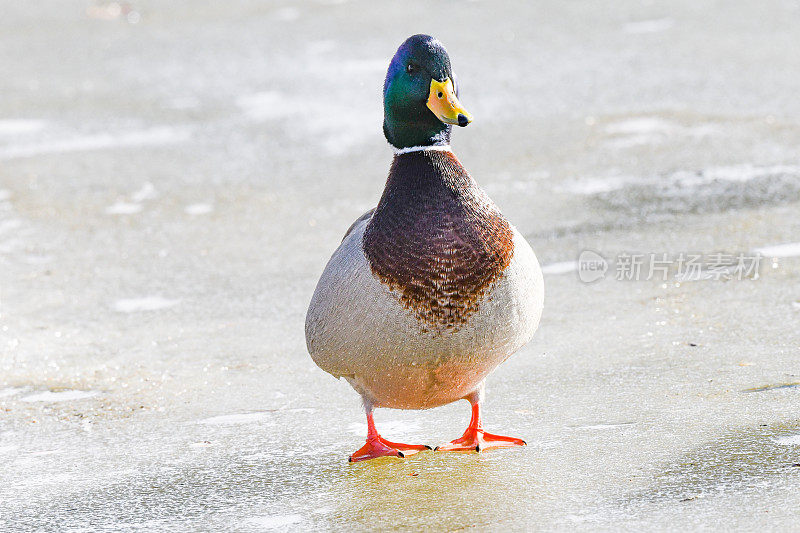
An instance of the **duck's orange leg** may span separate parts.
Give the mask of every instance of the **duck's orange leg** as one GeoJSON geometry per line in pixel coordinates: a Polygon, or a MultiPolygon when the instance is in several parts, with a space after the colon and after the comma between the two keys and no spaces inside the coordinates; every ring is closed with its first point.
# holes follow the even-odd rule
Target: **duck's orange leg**
{"type": "Polygon", "coordinates": [[[368,431],[367,440],[364,446],[363,446],[349,457],[349,462],[356,462],[386,456],[400,457],[401,458],[425,450],[431,450],[432,448],[426,445],[412,445],[392,442],[385,439],[378,434],[374,422],[372,409],[368,407],[367,412],[368,431]]]}
{"type": "Polygon", "coordinates": [[[461,438],[454,440],[449,443],[436,448],[437,451],[474,451],[478,452],[494,448],[504,447],[525,446],[526,442],[522,439],[491,434],[483,430],[482,426],[480,410],[480,400],[476,398],[475,400],[471,399],[472,407],[472,416],[468,427],[461,438]]]}

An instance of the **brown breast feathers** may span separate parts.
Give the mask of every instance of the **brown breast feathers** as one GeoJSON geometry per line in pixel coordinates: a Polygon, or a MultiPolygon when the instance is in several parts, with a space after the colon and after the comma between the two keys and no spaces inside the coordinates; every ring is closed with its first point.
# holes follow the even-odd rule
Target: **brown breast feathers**
{"type": "Polygon", "coordinates": [[[374,275],[398,294],[401,303],[419,319],[423,330],[459,329],[478,308],[481,299],[510,263],[513,252],[513,235],[509,224],[496,207],[480,189],[452,153],[440,151],[424,151],[395,156],[383,195],[365,231],[363,247],[374,275]]]}

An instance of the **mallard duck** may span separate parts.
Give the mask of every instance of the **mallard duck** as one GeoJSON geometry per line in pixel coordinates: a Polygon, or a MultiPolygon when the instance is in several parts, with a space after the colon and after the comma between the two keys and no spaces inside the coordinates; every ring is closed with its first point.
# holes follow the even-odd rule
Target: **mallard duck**
{"type": "Polygon", "coordinates": [[[384,85],[384,135],[395,151],[383,194],[377,206],[354,221],[326,266],[316,288],[307,313],[305,328],[308,351],[317,365],[337,378],[345,378],[363,398],[368,428],[366,444],[349,457],[352,462],[386,456],[400,457],[431,448],[426,445],[396,443],[386,440],[375,430],[373,408],[428,409],[466,398],[472,405],[472,416],[464,436],[436,449],[443,451],[481,451],[489,448],[526,445],[524,440],[487,433],[482,427],[481,404],[486,376],[533,337],[541,315],[544,294],[541,270],[530,246],[464,168],[450,148],[451,126],[465,127],[474,120],[458,100],[458,88],[448,55],[441,42],[428,35],[414,35],[402,43],[390,63],[384,85]]]}

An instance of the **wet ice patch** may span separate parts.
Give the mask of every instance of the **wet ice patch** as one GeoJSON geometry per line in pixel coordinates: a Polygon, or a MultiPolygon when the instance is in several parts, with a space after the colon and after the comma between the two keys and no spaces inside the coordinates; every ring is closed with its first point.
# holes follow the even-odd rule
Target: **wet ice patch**
{"type": "Polygon", "coordinates": [[[94,397],[100,393],[97,391],[66,390],[64,391],[47,391],[27,396],[21,399],[24,402],[56,402],[80,400],[94,397]]]}
{"type": "Polygon", "coordinates": [[[562,274],[569,273],[577,271],[578,265],[577,261],[564,261],[566,262],[549,263],[551,264],[543,265],[541,268],[543,274],[562,274]]]}
{"type": "Polygon", "coordinates": [[[201,203],[192,204],[185,207],[184,212],[189,215],[195,216],[200,215],[211,213],[213,211],[213,207],[211,204],[201,203]]]}
{"type": "Polygon", "coordinates": [[[604,142],[609,146],[617,148],[626,148],[644,145],[658,144],[666,140],[670,137],[689,137],[694,138],[708,136],[717,133],[717,128],[710,124],[704,124],[685,126],[676,122],[657,117],[645,117],[635,117],[610,123],[604,127],[604,132],[610,137],[604,142]]]}
{"type": "Polygon", "coordinates": [[[623,30],[625,33],[632,34],[642,34],[663,32],[673,27],[674,23],[674,20],[670,18],[663,18],[659,19],[645,20],[640,21],[630,22],[624,25],[623,30]]]}
{"type": "Polygon", "coordinates": [[[137,213],[141,211],[143,206],[140,204],[120,201],[113,204],[105,209],[105,213],[108,214],[122,215],[127,214],[133,214],[137,213]]]}
{"type": "Polygon", "coordinates": [[[254,412],[252,413],[245,413],[225,415],[215,416],[201,420],[197,423],[209,425],[231,425],[255,423],[271,417],[271,412],[254,412]]]}
{"type": "Polygon", "coordinates": [[[146,311],[154,311],[172,307],[178,304],[179,300],[164,298],[160,296],[147,296],[147,297],[128,299],[121,299],[116,301],[113,305],[113,309],[118,312],[127,313],[146,311]]]}
{"type": "Polygon", "coordinates": [[[757,248],[753,251],[760,253],[766,257],[775,258],[800,257],[800,242],[796,242],[794,243],[787,243],[757,248]]]}
{"type": "Polygon", "coordinates": [[[130,147],[154,145],[163,145],[182,142],[188,140],[190,136],[188,129],[165,127],[157,127],[145,130],[124,132],[115,134],[105,133],[77,136],[60,140],[13,144],[0,147],[0,160],[30,157],[38,155],[101,150],[112,148],[130,147]]]}
{"type": "Polygon", "coordinates": [[[773,440],[776,444],[788,446],[800,446],[800,434],[793,435],[788,435],[777,437],[773,440]]]}
{"type": "MultiPolygon", "coordinates": [[[[380,122],[382,111],[379,106],[370,106],[367,110],[351,106],[343,106],[332,101],[324,101],[299,95],[289,95],[275,91],[268,91],[244,96],[237,99],[237,104],[246,118],[256,122],[292,119],[291,123],[286,124],[288,132],[305,143],[317,144],[331,155],[341,155],[375,135],[374,125],[380,122]]],[[[363,68],[364,64],[359,64],[358,69],[363,68]]],[[[375,67],[370,63],[370,68],[375,67]]]]}
{"type": "Polygon", "coordinates": [[[244,521],[249,525],[269,530],[274,529],[283,528],[287,526],[301,522],[303,519],[302,515],[296,514],[291,514],[287,515],[271,515],[252,517],[244,521]]]}
{"type": "Polygon", "coordinates": [[[800,193],[800,166],[786,165],[760,166],[742,165],[738,166],[712,167],[697,171],[679,171],[664,175],[643,176],[637,177],[611,176],[600,182],[605,187],[595,186],[594,199],[609,210],[639,219],[661,214],[698,213],[704,214],[765,205],[777,205],[795,201],[800,193]]]}

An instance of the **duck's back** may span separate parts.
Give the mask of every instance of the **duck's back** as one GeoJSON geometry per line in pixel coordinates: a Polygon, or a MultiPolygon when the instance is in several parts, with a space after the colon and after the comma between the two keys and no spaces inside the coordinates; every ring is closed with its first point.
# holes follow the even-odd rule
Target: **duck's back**
{"type": "MultiPolygon", "coordinates": [[[[319,366],[337,376],[358,377],[371,396],[381,396],[380,375],[394,374],[399,387],[422,389],[407,397],[428,407],[459,399],[460,389],[468,389],[531,338],[539,319],[543,297],[541,273],[532,250],[449,151],[427,151],[396,155],[383,196],[372,216],[355,224],[329,262],[314,294],[307,318],[306,333],[310,353],[319,366]],[[436,383],[445,384],[456,397],[445,399],[436,383]],[[469,378],[458,374],[466,365],[470,369],[469,378]]],[[[420,407],[402,402],[402,390],[383,391],[401,407],[420,407]]]]}

